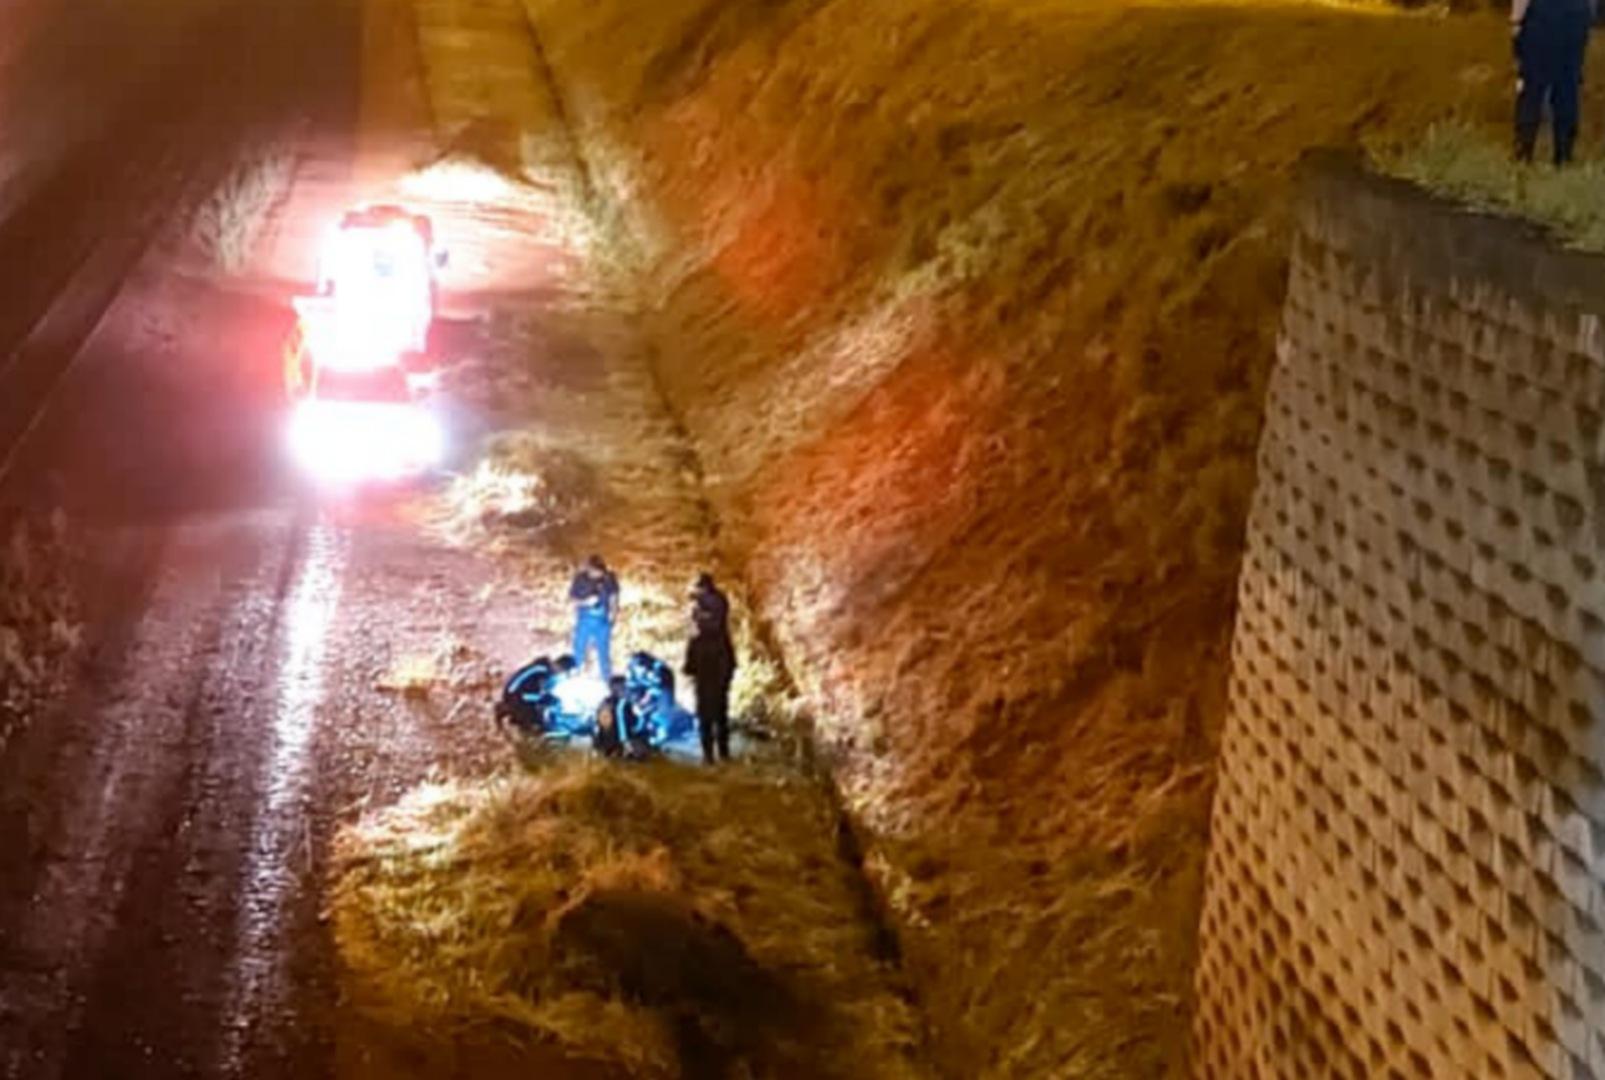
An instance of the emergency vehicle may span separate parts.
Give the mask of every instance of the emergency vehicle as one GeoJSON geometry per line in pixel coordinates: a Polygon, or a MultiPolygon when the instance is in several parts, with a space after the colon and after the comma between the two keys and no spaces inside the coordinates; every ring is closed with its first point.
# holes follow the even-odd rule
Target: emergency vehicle
{"type": "Polygon", "coordinates": [[[321,479],[343,483],[397,480],[429,471],[441,464],[445,441],[437,419],[423,398],[433,376],[428,346],[437,292],[434,271],[445,259],[435,247],[430,219],[395,206],[365,207],[346,213],[327,241],[320,261],[318,295],[293,299],[297,320],[283,351],[285,389],[291,404],[290,447],[299,466],[321,479]]]}
{"type": "Polygon", "coordinates": [[[432,223],[428,217],[395,205],[366,206],[347,212],[324,243],[319,265],[318,293],[335,301],[345,318],[364,324],[381,340],[377,343],[396,352],[427,352],[429,328],[434,317],[438,291],[436,270],[446,264],[445,252],[435,246],[432,223]]]}

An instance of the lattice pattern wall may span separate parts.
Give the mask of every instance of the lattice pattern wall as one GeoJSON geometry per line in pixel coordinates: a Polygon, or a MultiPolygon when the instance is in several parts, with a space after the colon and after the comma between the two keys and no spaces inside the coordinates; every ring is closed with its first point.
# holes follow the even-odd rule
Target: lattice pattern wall
{"type": "Polygon", "coordinates": [[[1273,377],[1234,648],[1231,714],[1225,738],[1205,906],[1196,1039],[1198,1075],[1212,1079],[1605,1077],[1605,447],[1604,261],[1552,251],[1513,225],[1453,213],[1404,188],[1327,161],[1311,171],[1295,250],[1278,367],[1273,377]]]}

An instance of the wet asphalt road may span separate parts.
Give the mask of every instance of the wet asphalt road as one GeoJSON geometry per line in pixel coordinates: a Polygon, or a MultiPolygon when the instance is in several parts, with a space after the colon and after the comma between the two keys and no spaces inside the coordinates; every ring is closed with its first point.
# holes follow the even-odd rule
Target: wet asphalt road
{"type": "Polygon", "coordinates": [[[484,726],[395,698],[379,688],[386,670],[456,634],[514,617],[486,610],[487,570],[467,555],[431,544],[391,501],[333,506],[309,496],[284,467],[279,444],[278,339],[289,323],[281,299],[228,291],[170,271],[158,240],[252,142],[295,126],[325,172],[337,168],[355,122],[358,18],[353,7],[316,0],[170,2],[146,25],[141,2],[74,6],[22,0],[4,17],[40,36],[36,52],[0,44],[5,171],[0,171],[0,261],[31,271],[0,295],[0,503],[68,506],[90,561],[88,643],[68,701],[34,720],[0,752],[0,1078],[387,1075],[410,1071],[370,1045],[345,1021],[318,892],[334,823],[366,802],[389,799],[442,765],[484,762],[499,752],[484,726]],[[30,95],[42,114],[77,117],[61,138],[28,136],[8,118],[25,110],[30,95]]]}

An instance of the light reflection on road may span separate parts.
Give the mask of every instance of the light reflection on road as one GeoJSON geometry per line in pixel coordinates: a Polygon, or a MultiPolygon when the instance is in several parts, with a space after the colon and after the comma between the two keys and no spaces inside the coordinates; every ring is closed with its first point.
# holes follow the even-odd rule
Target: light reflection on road
{"type": "Polygon", "coordinates": [[[311,773],[310,751],[325,690],[325,647],[339,602],[348,549],[346,535],[326,524],[312,525],[285,609],[282,659],[279,665],[266,772],[246,854],[228,1007],[224,1016],[226,1040],[221,1066],[227,1075],[243,1074],[251,1029],[263,1017],[276,1014],[271,1004],[286,999],[290,987],[285,961],[291,950],[281,939],[300,875],[312,866],[311,833],[306,811],[311,773]]]}

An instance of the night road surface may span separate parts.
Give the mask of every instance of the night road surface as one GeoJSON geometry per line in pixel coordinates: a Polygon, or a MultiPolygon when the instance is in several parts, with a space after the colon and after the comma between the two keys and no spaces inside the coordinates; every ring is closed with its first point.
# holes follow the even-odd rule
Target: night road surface
{"type": "MultiPolygon", "coordinates": [[[[409,1055],[377,1039],[343,1006],[320,893],[333,827],[360,808],[389,801],[436,771],[505,757],[485,722],[402,700],[383,684],[396,665],[468,635],[513,659],[527,646],[521,595],[471,554],[442,545],[417,526],[404,495],[338,503],[312,495],[283,464],[279,343],[288,326],[287,290],[312,277],[312,237],[356,193],[362,171],[384,168],[385,142],[360,129],[362,76],[375,39],[407,43],[410,31],[383,25],[400,7],[370,2],[365,55],[362,12],[343,4],[216,2],[144,25],[129,6],[87,5],[77,24],[42,0],[11,10],[42,43],[33,57],[0,33],[4,113],[69,108],[92,136],[35,139],[9,120],[0,190],[0,258],[34,273],[0,300],[0,504],[66,505],[90,563],[85,655],[65,702],[35,717],[0,750],[0,1077],[451,1076],[471,1067],[467,1057],[409,1055]],[[182,218],[240,162],[268,143],[293,147],[293,161],[249,275],[225,283],[175,267],[182,218]]],[[[471,1059],[477,1076],[534,1063],[495,1051],[471,1059]]],[[[471,305],[456,336],[472,342],[471,305]]]]}

